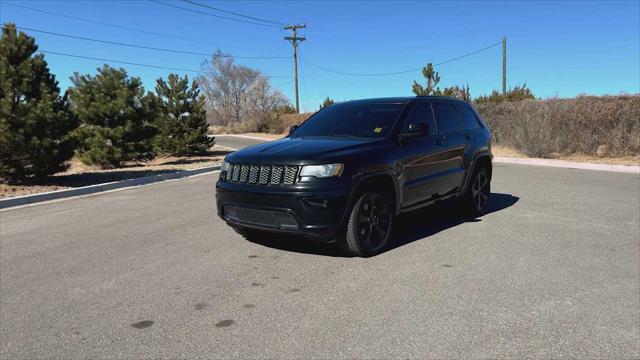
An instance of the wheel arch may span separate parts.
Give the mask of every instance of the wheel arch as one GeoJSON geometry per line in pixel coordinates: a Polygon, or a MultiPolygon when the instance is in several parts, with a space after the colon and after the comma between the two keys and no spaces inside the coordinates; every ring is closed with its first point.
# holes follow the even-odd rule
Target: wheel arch
{"type": "Polygon", "coordinates": [[[487,167],[489,174],[489,179],[493,178],[492,177],[492,172],[493,168],[492,163],[492,156],[490,152],[482,152],[475,155],[471,164],[470,165],[466,175],[463,190],[460,194],[463,195],[467,192],[471,179],[477,168],[483,166],[487,167]]]}
{"type": "Polygon", "coordinates": [[[381,185],[386,190],[392,198],[391,200],[394,205],[394,211],[396,215],[400,208],[399,184],[391,169],[379,169],[377,170],[364,172],[355,177],[350,188],[350,191],[347,203],[342,217],[340,227],[345,226],[348,219],[351,208],[357,200],[359,195],[368,188],[374,188],[379,189],[381,185]]]}

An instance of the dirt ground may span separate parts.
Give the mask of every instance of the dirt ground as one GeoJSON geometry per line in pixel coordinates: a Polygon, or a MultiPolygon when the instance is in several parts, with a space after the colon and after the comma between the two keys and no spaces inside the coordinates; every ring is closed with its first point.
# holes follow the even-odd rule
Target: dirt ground
{"type": "Polygon", "coordinates": [[[156,158],[147,162],[139,162],[128,164],[124,168],[112,169],[101,169],[97,167],[85,165],[75,158],[69,161],[69,170],[51,176],[45,182],[34,184],[22,184],[16,185],[0,184],[0,199],[78,187],[124,180],[146,176],[205,167],[219,164],[230,151],[220,147],[214,146],[208,154],[202,156],[184,157],[169,156],[156,158]]]}

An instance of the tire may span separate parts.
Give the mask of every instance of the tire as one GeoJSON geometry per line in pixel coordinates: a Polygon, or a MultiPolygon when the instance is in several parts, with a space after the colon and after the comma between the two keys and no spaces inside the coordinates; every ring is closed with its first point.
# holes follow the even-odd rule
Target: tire
{"type": "Polygon", "coordinates": [[[476,217],[486,214],[488,206],[488,202],[491,191],[490,184],[491,179],[487,167],[482,167],[476,170],[475,170],[472,177],[466,194],[463,199],[463,206],[467,209],[469,214],[476,217]]]}
{"type": "Polygon", "coordinates": [[[351,210],[347,227],[344,234],[339,240],[340,247],[351,255],[366,257],[374,255],[382,251],[387,245],[391,231],[393,220],[395,215],[392,203],[388,194],[374,191],[361,193],[351,210]]]}

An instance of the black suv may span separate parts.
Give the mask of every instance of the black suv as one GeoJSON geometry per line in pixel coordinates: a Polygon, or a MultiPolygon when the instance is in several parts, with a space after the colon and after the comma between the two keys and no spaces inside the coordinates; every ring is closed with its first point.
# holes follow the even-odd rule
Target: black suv
{"type": "Polygon", "coordinates": [[[239,233],[248,236],[264,231],[293,233],[312,239],[329,242],[337,242],[350,253],[361,256],[369,256],[380,252],[388,242],[394,217],[398,214],[450,198],[459,198],[465,209],[477,217],[486,211],[492,173],[491,134],[479,115],[466,102],[444,97],[409,97],[360,100],[334,104],[316,113],[300,125],[291,128],[288,136],[282,139],[248,147],[228,155],[222,166],[216,193],[218,215],[239,233]]]}

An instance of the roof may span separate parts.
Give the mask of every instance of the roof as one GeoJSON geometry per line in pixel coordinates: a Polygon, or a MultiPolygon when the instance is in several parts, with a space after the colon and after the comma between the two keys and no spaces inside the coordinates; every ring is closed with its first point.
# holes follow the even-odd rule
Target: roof
{"type": "Polygon", "coordinates": [[[377,103],[405,103],[415,99],[422,98],[434,99],[449,100],[458,101],[462,101],[462,100],[455,98],[443,96],[409,96],[405,97],[391,97],[379,98],[361,99],[348,101],[348,103],[370,104],[377,103]]]}

